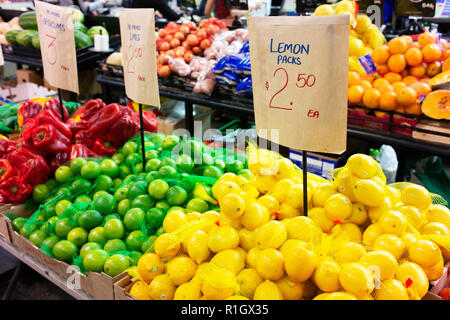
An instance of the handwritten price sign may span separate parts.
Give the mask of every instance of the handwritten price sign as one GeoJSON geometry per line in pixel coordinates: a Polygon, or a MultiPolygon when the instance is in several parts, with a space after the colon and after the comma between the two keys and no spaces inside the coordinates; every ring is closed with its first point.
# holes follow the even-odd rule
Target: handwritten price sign
{"type": "Polygon", "coordinates": [[[349,16],[320,16],[318,17],[252,17],[248,20],[255,117],[257,130],[267,130],[269,141],[271,131],[278,129],[277,135],[279,144],[302,150],[332,153],[341,153],[346,147],[347,102],[349,16]]]}
{"type": "Polygon", "coordinates": [[[120,9],[119,15],[124,66],[124,77],[126,93],[129,98],[138,103],[153,106],[160,107],[158,82],[157,78],[156,59],[156,48],[154,18],[154,9],[120,9]]]}
{"type": "Polygon", "coordinates": [[[44,76],[51,86],[74,92],[79,93],[76,54],[73,25],[72,10],[67,7],[62,7],[38,1],[35,1],[36,12],[41,48],[42,61],[44,70],[44,76]]]}

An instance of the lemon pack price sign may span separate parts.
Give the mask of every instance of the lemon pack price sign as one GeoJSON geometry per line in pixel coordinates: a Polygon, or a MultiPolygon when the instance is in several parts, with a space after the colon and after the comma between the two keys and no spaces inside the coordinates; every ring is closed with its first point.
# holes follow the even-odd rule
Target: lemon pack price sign
{"type": "Polygon", "coordinates": [[[124,79],[126,92],[127,97],[140,104],[158,107],[160,106],[156,62],[156,42],[155,38],[154,9],[120,9],[119,13],[121,37],[123,57],[124,79]]]}
{"type": "Polygon", "coordinates": [[[44,76],[50,85],[61,89],[79,93],[77,64],[76,57],[72,12],[71,8],[58,6],[39,1],[35,1],[36,16],[38,27],[42,60],[44,72],[44,76]]]}
{"type": "Polygon", "coordinates": [[[288,17],[250,17],[248,21],[255,120],[258,132],[267,130],[267,139],[278,143],[295,149],[331,153],[342,153],[346,148],[348,67],[349,45],[349,15],[336,15],[334,16],[288,17]]]}

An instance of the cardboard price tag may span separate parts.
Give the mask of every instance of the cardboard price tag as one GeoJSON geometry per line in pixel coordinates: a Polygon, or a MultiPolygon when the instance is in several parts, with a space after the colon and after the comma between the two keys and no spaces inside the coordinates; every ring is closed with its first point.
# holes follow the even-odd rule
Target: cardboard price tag
{"type": "Polygon", "coordinates": [[[154,9],[120,9],[119,14],[121,38],[123,57],[124,80],[127,97],[138,103],[156,107],[160,107],[159,93],[156,64],[156,45],[155,34],[154,9]]]}
{"type": "Polygon", "coordinates": [[[248,22],[255,117],[256,126],[259,132],[267,129],[267,138],[282,145],[301,150],[331,153],[342,153],[346,148],[348,67],[349,45],[349,17],[344,15],[333,16],[291,17],[250,17],[248,22]]]}
{"type": "Polygon", "coordinates": [[[62,7],[39,1],[35,1],[36,16],[37,20],[44,73],[45,78],[51,86],[77,93],[79,93],[77,64],[73,25],[72,10],[68,7],[62,7]]]}

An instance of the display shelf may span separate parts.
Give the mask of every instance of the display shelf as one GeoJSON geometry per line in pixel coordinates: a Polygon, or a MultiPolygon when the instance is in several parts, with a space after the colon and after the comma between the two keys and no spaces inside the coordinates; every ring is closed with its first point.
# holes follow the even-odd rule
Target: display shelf
{"type": "Polygon", "coordinates": [[[2,237],[0,237],[0,246],[6,250],[24,263],[50,281],[69,294],[76,299],[81,300],[93,300],[93,297],[88,294],[82,290],[78,289],[78,290],[71,289],[66,286],[67,281],[68,280],[64,279],[55,272],[18,248],[10,243],[9,243],[2,237]]]}

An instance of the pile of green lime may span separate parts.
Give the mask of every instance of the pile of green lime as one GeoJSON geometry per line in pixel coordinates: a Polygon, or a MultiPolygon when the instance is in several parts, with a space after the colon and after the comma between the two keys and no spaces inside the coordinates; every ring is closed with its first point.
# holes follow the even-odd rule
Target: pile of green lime
{"type": "Polygon", "coordinates": [[[119,274],[131,266],[135,265],[142,254],[151,250],[154,240],[163,232],[162,223],[167,213],[173,210],[203,213],[209,210],[218,210],[217,204],[212,201],[211,187],[226,171],[249,177],[246,154],[237,154],[232,150],[210,148],[200,141],[193,139],[183,139],[177,136],[155,133],[145,135],[145,169],[142,162],[141,140],[133,139],[127,142],[110,158],[77,158],[58,168],[55,173],[55,178],[36,186],[33,191],[32,199],[41,206],[29,219],[15,218],[12,223],[16,231],[57,259],[78,265],[84,271],[104,272],[111,276],[119,274]],[[204,193],[196,192],[200,186],[204,193]]]}

